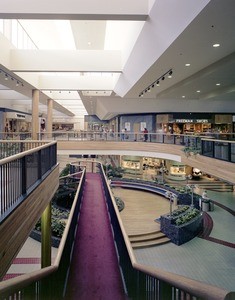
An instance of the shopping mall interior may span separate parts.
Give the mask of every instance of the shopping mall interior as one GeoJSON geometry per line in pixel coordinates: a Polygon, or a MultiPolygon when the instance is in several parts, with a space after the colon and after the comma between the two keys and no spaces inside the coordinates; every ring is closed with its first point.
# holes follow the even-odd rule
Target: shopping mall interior
{"type": "Polygon", "coordinates": [[[235,217],[235,88],[234,66],[235,62],[235,5],[233,0],[181,0],[177,1],[155,0],[84,1],[42,0],[38,2],[9,0],[0,7],[0,181],[0,299],[75,299],[130,300],[235,299],[235,262],[234,258],[235,240],[234,233],[235,217]],[[69,207],[62,207],[56,202],[62,189],[69,207]],[[53,229],[58,236],[52,236],[53,229]],[[35,237],[39,227],[41,232],[35,237]]]}

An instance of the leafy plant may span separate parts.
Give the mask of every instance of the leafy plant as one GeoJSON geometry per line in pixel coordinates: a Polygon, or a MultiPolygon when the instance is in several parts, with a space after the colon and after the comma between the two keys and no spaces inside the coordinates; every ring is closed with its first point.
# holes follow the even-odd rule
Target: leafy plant
{"type": "Polygon", "coordinates": [[[60,174],[60,177],[63,177],[68,175],[70,170],[70,164],[66,164],[66,166],[62,171],[60,174]]]}
{"type": "Polygon", "coordinates": [[[122,198],[116,197],[115,198],[116,204],[118,208],[119,212],[123,210],[125,205],[124,206],[124,202],[120,199],[122,198]]]}
{"type": "Polygon", "coordinates": [[[108,176],[108,177],[112,177],[121,178],[123,177],[124,170],[120,167],[114,167],[110,165],[106,166],[104,166],[105,171],[108,176]],[[107,167],[107,171],[106,169],[107,167]]]}
{"type": "MultiPolygon", "coordinates": [[[[62,237],[64,229],[66,225],[66,224],[65,220],[68,218],[69,212],[60,209],[52,206],[52,212],[51,225],[52,235],[58,237],[62,237]]],[[[41,231],[41,219],[36,223],[35,228],[37,231],[41,231]]]]}
{"type": "Polygon", "coordinates": [[[186,213],[181,215],[176,219],[175,224],[178,226],[182,225],[189,222],[190,221],[194,218],[198,216],[200,213],[200,211],[194,208],[192,209],[191,209],[187,212],[186,213]]]}
{"type": "Polygon", "coordinates": [[[189,208],[189,206],[185,205],[184,205],[179,208],[173,211],[171,216],[174,217],[178,216],[178,215],[182,214],[188,210],[189,208]]]}

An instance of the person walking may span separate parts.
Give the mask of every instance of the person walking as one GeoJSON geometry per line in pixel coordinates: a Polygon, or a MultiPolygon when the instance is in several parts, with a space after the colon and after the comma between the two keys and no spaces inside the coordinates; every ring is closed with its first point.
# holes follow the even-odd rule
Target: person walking
{"type": "Polygon", "coordinates": [[[148,132],[147,128],[144,128],[144,132],[143,130],[144,136],[144,142],[147,142],[148,138],[148,132]]]}
{"type": "Polygon", "coordinates": [[[121,134],[121,140],[124,141],[126,132],[126,128],[123,128],[121,134]]]}

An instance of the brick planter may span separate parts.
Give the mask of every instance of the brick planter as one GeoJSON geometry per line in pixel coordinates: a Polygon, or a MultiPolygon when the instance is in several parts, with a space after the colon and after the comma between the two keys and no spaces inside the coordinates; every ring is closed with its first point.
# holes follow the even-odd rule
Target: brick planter
{"type": "Polygon", "coordinates": [[[174,222],[175,217],[174,219],[173,219],[166,215],[167,216],[161,216],[160,221],[160,229],[171,241],[172,242],[177,245],[181,245],[189,241],[199,234],[202,231],[203,227],[203,222],[202,213],[200,213],[200,214],[191,220],[187,223],[177,226],[174,222]]]}

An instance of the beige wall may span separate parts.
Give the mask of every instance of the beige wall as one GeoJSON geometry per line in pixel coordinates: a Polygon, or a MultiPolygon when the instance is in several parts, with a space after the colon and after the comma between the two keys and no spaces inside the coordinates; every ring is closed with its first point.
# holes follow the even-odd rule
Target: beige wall
{"type": "Polygon", "coordinates": [[[60,154],[83,154],[116,155],[127,155],[146,156],[160,158],[165,159],[169,159],[181,162],[192,167],[198,168],[203,172],[210,174],[229,182],[235,185],[235,164],[199,155],[186,157],[183,151],[183,147],[175,145],[151,143],[133,142],[128,142],[92,141],[84,141],[80,142],[74,141],[57,141],[57,149],[60,154]]]}

